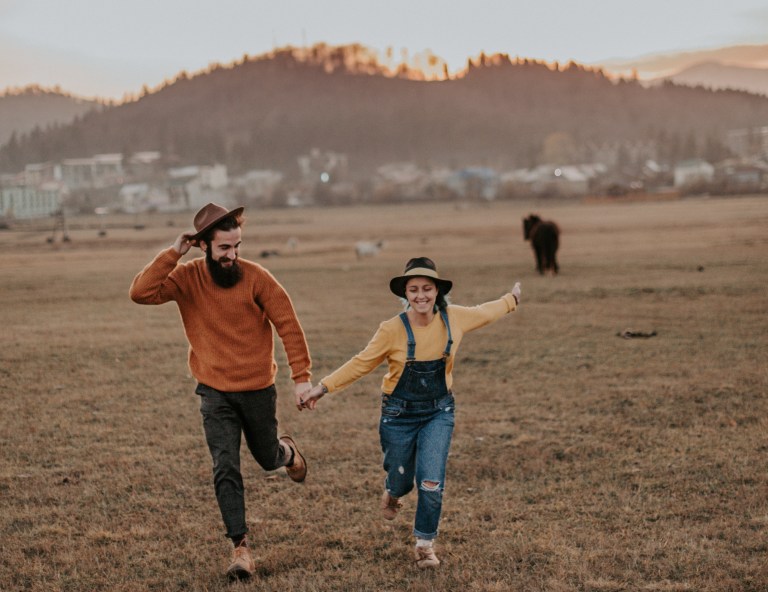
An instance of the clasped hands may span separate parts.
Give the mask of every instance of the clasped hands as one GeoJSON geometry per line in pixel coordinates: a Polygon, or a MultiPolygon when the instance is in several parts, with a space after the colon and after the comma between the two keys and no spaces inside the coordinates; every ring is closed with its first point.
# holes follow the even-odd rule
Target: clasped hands
{"type": "Polygon", "coordinates": [[[295,384],[295,400],[297,408],[300,412],[304,409],[315,410],[318,400],[326,394],[322,384],[312,386],[311,382],[304,382],[295,384]]]}

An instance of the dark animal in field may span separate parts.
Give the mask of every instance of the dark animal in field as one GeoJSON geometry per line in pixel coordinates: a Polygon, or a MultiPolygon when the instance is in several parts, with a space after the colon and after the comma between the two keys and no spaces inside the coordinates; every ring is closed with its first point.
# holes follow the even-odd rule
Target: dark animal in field
{"type": "Polygon", "coordinates": [[[543,275],[550,270],[553,275],[558,273],[559,267],[556,259],[556,255],[559,245],[559,236],[560,232],[557,224],[551,221],[544,221],[537,214],[532,214],[523,219],[524,240],[529,240],[535,253],[536,259],[537,271],[543,275]]]}

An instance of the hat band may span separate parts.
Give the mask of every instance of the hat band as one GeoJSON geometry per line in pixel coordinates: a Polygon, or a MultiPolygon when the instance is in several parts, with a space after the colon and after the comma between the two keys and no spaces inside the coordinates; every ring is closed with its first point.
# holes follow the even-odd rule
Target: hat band
{"type": "Polygon", "coordinates": [[[428,268],[413,268],[404,273],[404,277],[417,276],[422,276],[431,278],[436,279],[440,279],[436,271],[428,268]]]}

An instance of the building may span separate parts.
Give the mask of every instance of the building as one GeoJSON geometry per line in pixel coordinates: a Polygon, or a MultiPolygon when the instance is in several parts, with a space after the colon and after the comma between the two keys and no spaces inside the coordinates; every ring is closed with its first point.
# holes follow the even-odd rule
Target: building
{"type": "Polygon", "coordinates": [[[162,172],[160,168],[162,163],[162,154],[158,151],[144,151],[134,153],[129,160],[128,165],[132,178],[139,180],[149,179],[157,176],[162,172]]]}
{"type": "Polygon", "coordinates": [[[42,163],[27,164],[23,172],[25,184],[32,186],[37,186],[59,180],[61,176],[60,169],[55,163],[51,162],[42,163]]]}
{"type": "Polygon", "coordinates": [[[713,184],[713,190],[718,193],[731,194],[761,193],[768,190],[768,164],[760,160],[746,161],[733,159],[718,163],[715,169],[713,184]]]}
{"type": "Polygon", "coordinates": [[[346,155],[329,151],[324,152],[314,147],[308,155],[303,155],[298,157],[298,164],[302,180],[314,183],[320,182],[325,183],[332,183],[346,179],[348,172],[348,160],[346,155]]]}
{"type": "Polygon", "coordinates": [[[372,182],[372,197],[373,201],[405,200],[422,199],[426,196],[429,183],[429,176],[414,163],[404,162],[400,163],[391,163],[378,167],[372,182]]]}
{"type": "Polygon", "coordinates": [[[211,166],[190,166],[168,169],[168,211],[178,211],[198,209],[210,202],[220,202],[226,200],[228,180],[227,166],[218,164],[211,166]]]}
{"type": "Polygon", "coordinates": [[[607,166],[601,163],[591,163],[589,164],[557,166],[553,165],[543,165],[530,169],[522,169],[508,172],[501,175],[500,180],[504,194],[510,196],[541,195],[567,197],[584,196],[590,192],[593,182],[607,172],[607,166]]]}
{"type": "Polygon", "coordinates": [[[246,203],[267,205],[272,203],[277,191],[283,180],[283,174],[277,171],[271,170],[252,170],[242,175],[232,179],[232,185],[239,199],[246,203]]]}
{"type": "Polygon", "coordinates": [[[497,197],[499,188],[499,175],[492,169],[485,167],[467,167],[458,171],[453,175],[450,187],[455,190],[460,197],[468,199],[480,199],[488,201],[495,199],[497,197]]]}
{"type": "Polygon", "coordinates": [[[120,184],[124,181],[125,173],[123,166],[123,154],[101,154],[88,158],[66,159],[61,162],[61,179],[68,189],[72,190],[87,189],[98,189],[120,184]]]}
{"type": "Polygon", "coordinates": [[[122,186],[119,192],[120,207],[123,212],[130,213],[138,213],[150,211],[171,211],[169,196],[167,192],[155,186],[148,183],[130,183],[122,186]]]}
{"type": "Polygon", "coordinates": [[[678,163],[674,169],[674,185],[676,188],[690,186],[702,183],[711,183],[714,177],[715,168],[712,164],[700,159],[692,159],[678,163]]]}
{"type": "Polygon", "coordinates": [[[768,157],[768,126],[730,130],[727,132],[725,142],[728,149],[736,156],[741,158],[756,157],[768,157]]]}
{"type": "Polygon", "coordinates": [[[5,221],[31,219],[49,217],[61,211],[64,191],[60,184],[53,182],[48,182],[38,186],[28,185],[24,183],[14,183],[0,186],[0,219],[5,221]]]}

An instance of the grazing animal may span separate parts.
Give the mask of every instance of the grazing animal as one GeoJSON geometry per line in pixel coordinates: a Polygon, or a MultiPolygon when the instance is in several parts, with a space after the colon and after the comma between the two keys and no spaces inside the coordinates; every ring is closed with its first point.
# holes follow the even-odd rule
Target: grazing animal
{"type": "Polygon", "coordinates": [[[358,260],[367,257],[374,257],[380,252],[384,245],[384,241],[371,242],[369,241],[358,241],[355,246],[356,255],[358,260]]]}
{"type": "Polygon", "coordinates": [[[523,219],[524,240],[529,240],[535,253],[536,259],[537,271],[542,275],[550,271],[555,275],[559,272],[559,267],[555,256],[559,246],[559,228],[554,222],[542,220],[537,214],[532,214],[523,219]]]}

